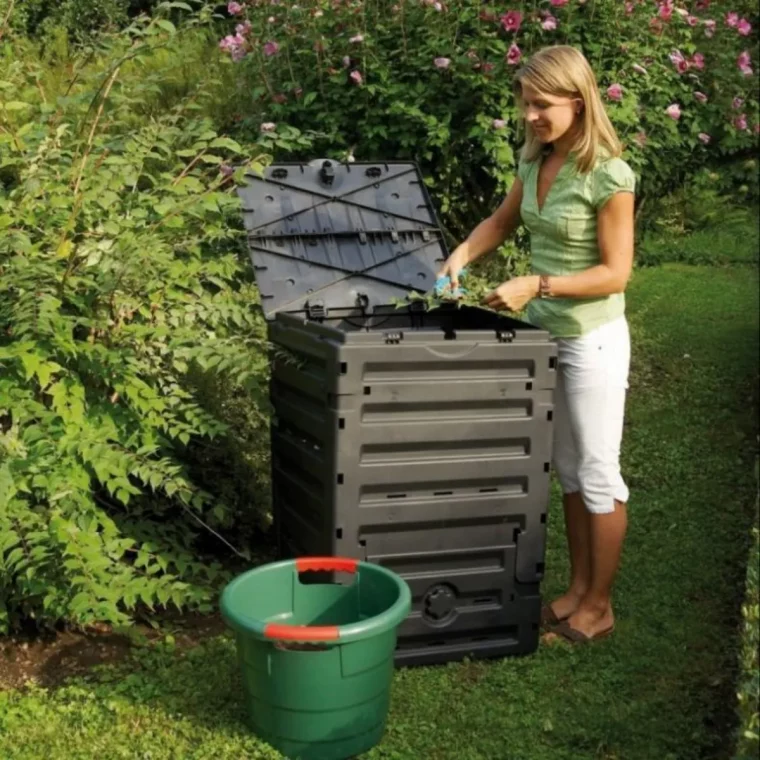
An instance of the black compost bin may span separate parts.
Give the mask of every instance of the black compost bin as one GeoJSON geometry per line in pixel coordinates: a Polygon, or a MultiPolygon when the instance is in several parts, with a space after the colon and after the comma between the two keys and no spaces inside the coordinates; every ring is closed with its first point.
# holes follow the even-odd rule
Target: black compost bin
{"type": "Polygon", "coordinates": [[[250,174],[240,192],[253,265],[274,351],[271,386],[274,415],[271,428],[273,510],[281,556],[336,555],[377,563],[399,573],[413,589],[413,610],[399,631],[396,663],[413,664],[531,652],[537,647],[549,487],[556,349],[548,333],[521,322],[477,308],[450,306],[426,312],[419,302],[399,308],[393,302],[414,291],[429,292],[447,252],[441,230],[418,168],[412,163],[342,163],[320,160],[305,164],[271,165],[261,177],[250,174]]]}

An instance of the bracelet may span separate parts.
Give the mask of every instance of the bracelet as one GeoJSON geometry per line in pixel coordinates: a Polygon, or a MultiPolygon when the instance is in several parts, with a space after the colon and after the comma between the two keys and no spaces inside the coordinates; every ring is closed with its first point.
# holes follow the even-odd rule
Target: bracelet
{"type": "Polygon", "coordinates": [[[551,289],[548,275],[540,275],[539,279],[538,298],[545,298],[549,297],[551,293],[551,289]]]}

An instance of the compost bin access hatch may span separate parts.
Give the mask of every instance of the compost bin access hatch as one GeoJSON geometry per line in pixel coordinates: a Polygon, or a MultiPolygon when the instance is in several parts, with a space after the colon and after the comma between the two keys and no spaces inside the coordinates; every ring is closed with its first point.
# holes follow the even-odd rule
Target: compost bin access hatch
{"type": "Polygon", "coordinates": [[[246,173],[247,185],[238,188],[252,261],[266,319],[273,319],[277,312],[303,312],[310,318],[326,317],[330,310],[358,309],[371,314],[375,306],[387,305],[395,298],[405,298],[410,291],[427,292],[433,288],[438,270],[448,255],[434,210],[418,167],[413,163],[344,163],[322,159],[306,163],[278,164],[268,167],[262,176],[246,173]]]}

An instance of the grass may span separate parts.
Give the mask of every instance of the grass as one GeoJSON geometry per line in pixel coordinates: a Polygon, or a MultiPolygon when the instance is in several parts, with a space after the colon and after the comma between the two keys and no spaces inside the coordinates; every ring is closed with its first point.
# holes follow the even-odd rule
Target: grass
{"type": "Polygon", "coordinates": [[[713,226],[697,230],[685,235],[672,230],[646,234],[641,239],[637,252],[637,260],[640,265],[655,266],[667,262],[676,262],[703,265],[724,266],[738,264],[750,264],[757,266],[760,255],[760,222],[756,209],[732,208],[727,214],[727,218],[717,227],[713,226]]]}
{"type": "MultiPolygon", "coordinates": [[[[634,344],[633,378],[624,451],[625,469],[632,491],[629,532],[616,594],[617,631],[612,639],[584,649],[545,644],[531,657],[398,671],[394,682],[392,711],[384,740],[365,760],[686,760],[730,758],[735,719],[735,691],[740,613],[753,511],[758,362],[758,295],[756,270],[750,267],[712,268],[672,264],[637,271],[630,290],[629,308],[634,344]]],[[[49,692],[36,687],[0,694],[0,757],[9,760],[109,758],[274,760],[280,756],[247,732],[233,644],[229,637],[216,638],[191,651],[177,652],[171,644],[137,651],[133,661],[49,692]]],[[[545,595],[561,591],[567,570],[561,511],[556,490],[550,514],[545,595]]]]}

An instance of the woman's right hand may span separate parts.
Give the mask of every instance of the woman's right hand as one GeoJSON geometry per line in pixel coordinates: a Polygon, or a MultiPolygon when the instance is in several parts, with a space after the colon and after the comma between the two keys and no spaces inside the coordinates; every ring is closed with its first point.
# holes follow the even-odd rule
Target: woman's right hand
{"type": "Polygon", "coordinates": [[[452,291],[459,289],[459,273],[468,265],[468,256],[464,244],[460,244],[450,255],[446,260],[443,266],[436,277],[440,278],[446,276],[450,278],[452,291]]]}

